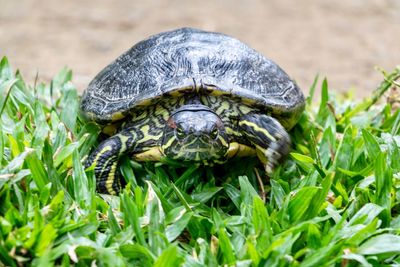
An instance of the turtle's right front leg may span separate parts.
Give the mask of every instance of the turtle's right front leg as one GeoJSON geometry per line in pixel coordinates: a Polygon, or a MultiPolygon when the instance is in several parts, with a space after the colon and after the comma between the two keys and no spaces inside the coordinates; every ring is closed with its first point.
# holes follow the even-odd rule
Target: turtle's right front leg
{"type": "Polygon", "coordinates": [[[135,143],[134,133],[127,131],[123,131],[103,141],[90,155],[87,159],[84,164],[86,168],[94,165],[94,172],[96,179],[97,192],[114,195],[118,194],[121,189],[121,184],[119,171],[117,169],[119,157],[129,151],[132,151],[135,143]]]}

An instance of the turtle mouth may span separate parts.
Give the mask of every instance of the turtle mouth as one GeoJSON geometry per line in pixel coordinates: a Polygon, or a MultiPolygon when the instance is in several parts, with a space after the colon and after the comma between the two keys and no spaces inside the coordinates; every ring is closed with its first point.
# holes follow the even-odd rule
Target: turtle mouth
{"type": "Polygon", "coordinates": [[[209,148],[188,148],[183,150],[186,152],[189,153],[207,153],[211,152],[211,149],[209,148]]]}
{"type": "Polygon", "coordinates": [[[215,142],[207,136],[202,136],[198,137],[190,138],[192,136],[188,136],[186,140],[180,142],[183,150],[190,152],[210,152],[214,150],[214,146],[216,146],[215,142]]]}
{"type": "Polygon", "coordinates": [[[225,153],[225,149],[218,144],[209,140],[206,142],[205,138],[195,138],[188,144],[182,144],[176,149],[178,150],[174,158],[179,159],[185,161],[212,161],[221,158],[225,153]]]}
{"type": "Polygon", "coordinates": [[[185,161],[202,162],[213,162],[224,157],[228,148],[215,141],[209,140],[205,142],[204,138],[194,138],[190,141],[185,139],[186,142],[180,142],[176,140],[169,148],[164,151],[164,155],[175,160],[185,161]]]}
{"type": "Polygon", "coordinates": [[[198,150],[192,149],[194,150],[183,150],[178,153],[174,158],[174,159],[188,162],[213,162],[221,158],[217,153],[210,151],[210,149],[204,150],[198,150]]]}

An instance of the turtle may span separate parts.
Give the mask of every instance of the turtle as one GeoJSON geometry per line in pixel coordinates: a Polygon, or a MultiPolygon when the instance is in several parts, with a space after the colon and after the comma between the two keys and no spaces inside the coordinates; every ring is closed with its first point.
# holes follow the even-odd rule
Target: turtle
{"type": "Polygon", "coordinates": [[[234,157],[257,156],[264,166],[267,174],[272,172],[275,168],[290,151],[291,142],[288,132],[298,121],[304,109],[305,101],[301,90],[278,65],[236,38],[220,33],[191,28],[182,28],[153,35],[135,45],[102,70],[89,84],[82,96],[80,107],[84,116],[103,126],[103,132],[109,132],[110,136],[99,144],[95,150],[91,152],[84,163],[86,167],[93,167],[98,192],[117,195],[123,186],[118,169],[118,163],[121,156],[126,155],[137,161],[160,161],[164,158],[196,164],[221,164],[234,157]]]}

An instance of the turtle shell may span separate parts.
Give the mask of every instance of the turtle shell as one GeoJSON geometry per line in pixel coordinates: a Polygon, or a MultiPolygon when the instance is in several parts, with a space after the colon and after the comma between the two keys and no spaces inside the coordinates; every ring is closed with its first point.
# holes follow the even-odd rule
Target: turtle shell
{"type": "Polygon", "coordinates": [[[85,115],[98,122],[111,121],[123,118],[132,108],[150,103],[154,99],[176,91],[191,90],[205,90],[231,96],[265,109],[269,113],[280,118],[286,128],[293,126],[304,107],[304,98],[300,89],[279,66],[237,39],[220,33],[209,32],[190,28],[184,28],[158,34],[138,43],[105,68],[91,81],[82,98],[81,108],[85,115]]]}

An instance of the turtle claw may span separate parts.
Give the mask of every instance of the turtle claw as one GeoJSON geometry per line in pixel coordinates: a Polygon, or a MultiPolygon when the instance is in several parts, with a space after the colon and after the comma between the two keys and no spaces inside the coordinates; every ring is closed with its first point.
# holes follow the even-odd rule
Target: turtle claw
{"type": "Polygon", "coordinates": [[[279,152],[275,150],[273,146],[270,146],[265,152],[264,154],[266,159],[267,159],[267,163],[265,165],[265,170],[267,174],[268,175],[270,176],[274,170],[277,165],[279,160],[282,156],[279,152]]]}

